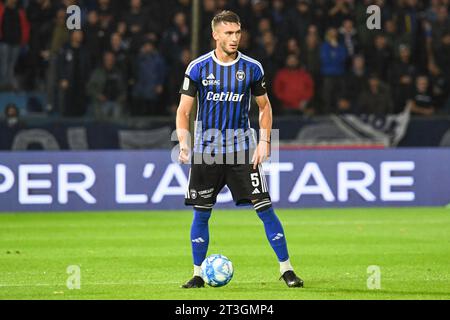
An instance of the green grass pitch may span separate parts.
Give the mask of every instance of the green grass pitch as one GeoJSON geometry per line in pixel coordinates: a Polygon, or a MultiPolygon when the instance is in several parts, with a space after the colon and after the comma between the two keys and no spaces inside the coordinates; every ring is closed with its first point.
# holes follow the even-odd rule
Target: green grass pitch
{"type": "Polygon", "coordinates": [[[215,210],[210,222],[210,253],[219,253],[228,256],[234,264],[235,274],[231,283],[224,287],[185,290],[178,287],[192,276],[192,267],[189,237],[192,214],[188,211],[89,213],[14,214],[0,214],[0,299],[154,299],[163,300],[228,299],[232,300],[299,299],[450,299],[450,209],[417,208],[413,209],[376,209],[276,210],[285,227],[292,263],[305,282],[305,289],[288,288],[279,279],[278,262],[266,239],[262,223],[252,210],[215,210]],[[68,278],[67,269],[71,264],[81,266],[81,289],[69,290],[66,284],[68,278]],[[368,273],[367,268],[372,265],[379,266],[381,273],[381,290],[368,290],[367,285],[368,273]]]}

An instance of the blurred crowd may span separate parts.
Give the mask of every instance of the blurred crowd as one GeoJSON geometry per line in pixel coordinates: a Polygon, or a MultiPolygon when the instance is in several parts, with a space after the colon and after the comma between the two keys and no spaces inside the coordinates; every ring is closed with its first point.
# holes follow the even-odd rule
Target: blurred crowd
{"type": "MultiPolygon", "coordinates": [[[[311,0],[202,0],[201,54],[214,48],[211,36],[210,20],[218,12],[225,9],[234,10],[242,19],[241,51],[260,61],[264,66],[268,88],[275,114],[325,114],[358,113],[384,114],[399,113],[408,108],[416,115],[450,114],[450,35],[449,0],[311,0]],[[367,25],[367,7],[374,4],[381,8],[381,30],[370,30],[367,25]]],[[[58,0],[0,0],[0,91],[45,91],[48,103],[43,111],[69,117],[86,116],[111,119],[127,116],[171,115],[175,112],[179,98],[178,92],[186,67],[193,58],[190,50],[191,36],[191,0],[185,0],[58,0]],[[81,6],[82,31],[68,31],[66,24],[66,8],[71,5],[81,6]]]]}

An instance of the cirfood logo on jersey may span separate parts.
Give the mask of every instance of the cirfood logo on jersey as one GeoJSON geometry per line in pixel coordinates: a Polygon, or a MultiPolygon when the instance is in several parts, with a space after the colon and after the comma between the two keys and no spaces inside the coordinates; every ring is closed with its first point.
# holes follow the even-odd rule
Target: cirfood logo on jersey
{"type": "Polygon", "coordinates": [[[216,79],[213,73],[211,73],[206,79],[202,80],[202,82],[203,86],[216,85],[220,85],[220,80],[216,80],[216,79]]]}
{"type": "Polygon", "coordinates": [[[238,81],[242,81],[245,80],[245,72],[241,70],[239,70],[236,74],[236,78],[238,81]]]}

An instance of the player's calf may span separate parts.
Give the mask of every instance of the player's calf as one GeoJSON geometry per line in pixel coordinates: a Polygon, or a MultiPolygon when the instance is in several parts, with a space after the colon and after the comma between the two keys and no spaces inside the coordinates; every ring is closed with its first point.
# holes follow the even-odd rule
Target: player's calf
{"type": "Polygon", "coordinates": [[[303,280],[297,277],[290,262],[285,234],[281,223],[274,211],[270,199],[264,199],[253,202],[253,203],[259,217],[263,222],[267,238],[269,242],[276,254],[280,264],[280,269],[281,277],[286,283],[288,287],[303,287],[303,280]]]}

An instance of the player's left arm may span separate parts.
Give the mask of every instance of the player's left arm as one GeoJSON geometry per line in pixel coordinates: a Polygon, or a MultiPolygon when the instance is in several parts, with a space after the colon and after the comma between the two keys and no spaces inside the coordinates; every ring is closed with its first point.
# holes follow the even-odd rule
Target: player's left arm
{"type": "Polygon", "coordinates": [[[271,134],[273,118],[272,117],[272,109],[270,101],[266,92],[265,94],[255,97],[256,102],[259,108],[259,123],[260,129],[259,138],[259,142],[255,153],[254,153],[252,161],[254,169],[256,169],[258,165],[264,162],[270,155],[271,134]]]}

